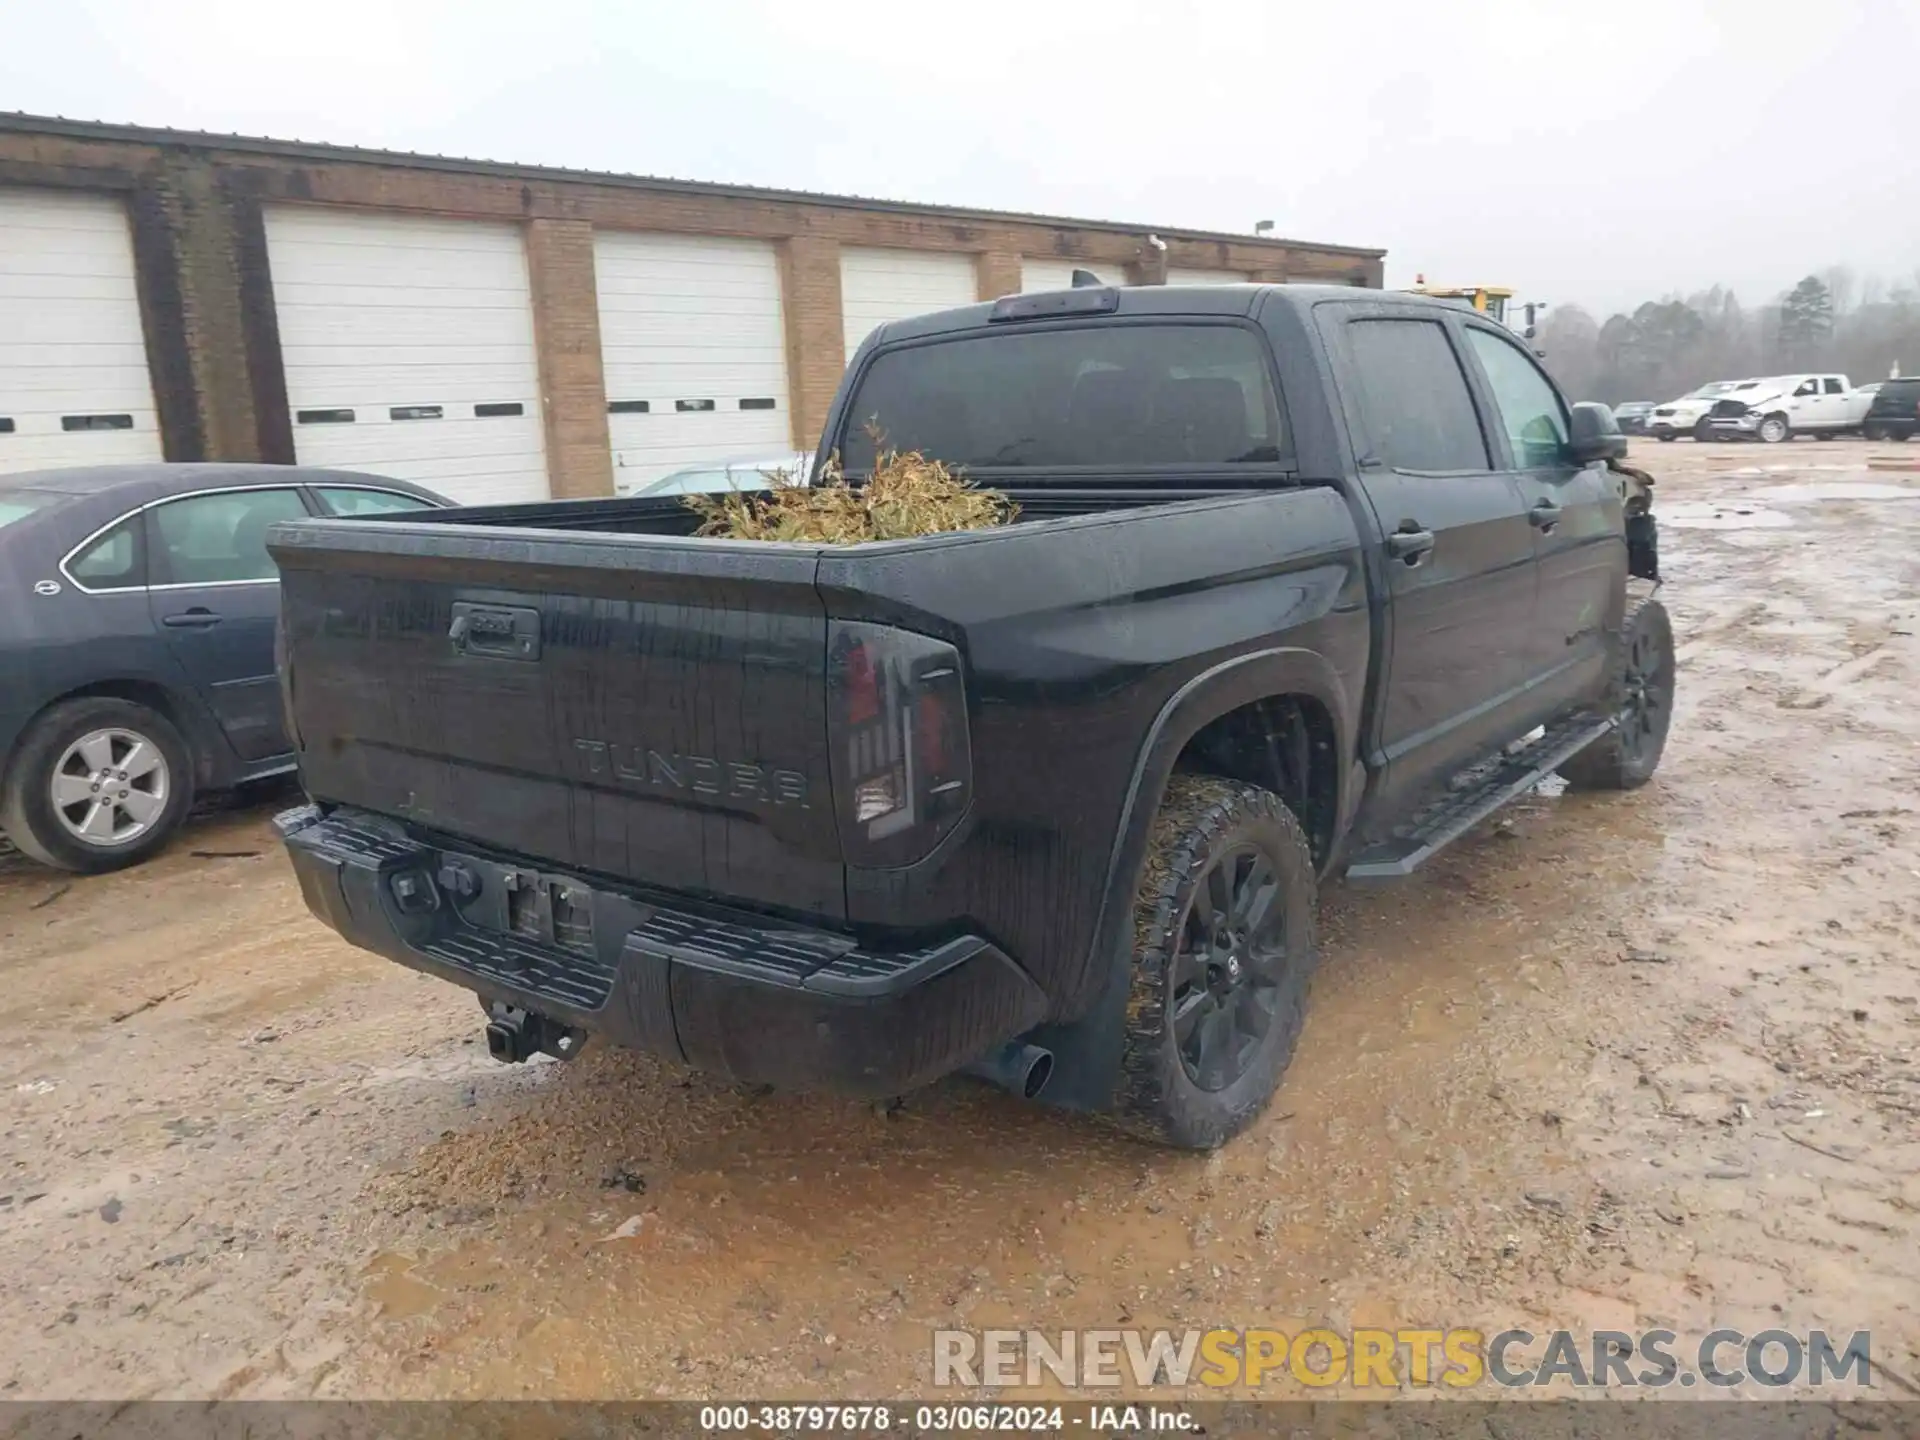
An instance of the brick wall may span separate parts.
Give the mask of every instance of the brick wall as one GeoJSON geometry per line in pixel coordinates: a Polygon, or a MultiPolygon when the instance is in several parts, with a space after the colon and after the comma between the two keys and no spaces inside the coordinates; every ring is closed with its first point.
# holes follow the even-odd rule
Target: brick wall
{"type": "Polygon", "coordinates": [[[841,246],[836,239],[814,235],[793,236],[781,242],[780,253],[793,441],[797,448],[811,449],[818,439],[847,361],[842,313],[841,246]]]}
{"type": "Polygon", "coordinates": [[[1141,229],[564,172],[18,117],[0,118],[0,182],[120,191],[133,221],[147,345],[168,457],[291,462],[293,447],[261,217],[265,204],[301,203],[517,222],[524,225],[538,345],[550,481],[555,496],[611,494],[612,484],[593,259],[594,228],[764,238],[779,246],[794,443],[812,445],[844,368],[839,253],[843,245],[928,249],[972,256],[983,300],[1019,290],[1022,256],[1056,258],[1126,272],[1133,283],[1163,283],[1168,265],[1241,270],[1260,279],[1381,285],[1384,259],[1380,251],[1256,238],[1159,232],[1164,248],[1149,245],[1141,229]]]}
{"type": "Polygon", "coordinates": [[[614,484],[605,391],[592,227],[582,220],[536,219],[526,225],[526,245],[543,404],[549,475],[555,499],[612,494],[614,484]]]}

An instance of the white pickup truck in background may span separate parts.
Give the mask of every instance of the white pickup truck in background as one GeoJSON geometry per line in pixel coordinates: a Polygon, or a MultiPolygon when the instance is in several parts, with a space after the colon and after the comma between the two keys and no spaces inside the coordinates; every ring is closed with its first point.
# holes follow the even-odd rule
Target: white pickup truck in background
{"type": "Polygon", "coordinates": [[[1774,376],[1757,383],[1744,382],[1715,402],[1706,422],[1715,438],[1758,439],[1766,443],[1781,443],[1802,432],[1828,439],[1859,431],[1872,400],[1872,392],[1854,389],[1845,374],[1818,373],[1774,376]]]}

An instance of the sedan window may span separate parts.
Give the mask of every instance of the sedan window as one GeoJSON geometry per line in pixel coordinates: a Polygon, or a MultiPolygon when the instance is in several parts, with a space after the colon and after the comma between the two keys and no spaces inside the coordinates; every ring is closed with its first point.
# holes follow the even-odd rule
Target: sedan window
{"type": "Polygon", "coordinates": [[[0,495],[0,527],[4,527],[50,505],[69,498],[62,494],[42,491],[14,490],[0,495]]]}
{"type": "Polygon", "coordinates": [[[421,510],[434,507],[432,503],[420,497],[405,493],[354,487],[315,487],[315,493],[329,512],[336,516],[346,517],[421,510]]]}
{"type": "Polygon", "coordinates": [[[155,582],[194,585],[276,580],[277,570],[265,547],[266,530],[276,521],[304,518],[308,513],[297,489],[285,488],[228,491],[189,497],[159,505],[152,511],[157,548],[155,582]]]}
{"type": "Polygon", "coordinates": [[[138,589],[146,584],[144,547],[141,542],[140,515],[131,516],[99,535],[69,560],[66,567],[69,575],[82,588],[92,591],[138,589]]]}

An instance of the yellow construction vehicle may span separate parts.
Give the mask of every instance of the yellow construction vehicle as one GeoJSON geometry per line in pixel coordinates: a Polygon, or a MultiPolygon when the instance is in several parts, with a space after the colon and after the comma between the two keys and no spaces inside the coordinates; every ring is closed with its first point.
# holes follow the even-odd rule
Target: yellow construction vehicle
{"type": "Polygon", "coordinates": [[[1443,300],[1486,315],[1498,323],[1507,324],[1507,307],[1515,292],[1509,287],[1485,286],[1451,287],[1428,286],[1423,275],[1417,275],[1410,292],[1443,300]]]}

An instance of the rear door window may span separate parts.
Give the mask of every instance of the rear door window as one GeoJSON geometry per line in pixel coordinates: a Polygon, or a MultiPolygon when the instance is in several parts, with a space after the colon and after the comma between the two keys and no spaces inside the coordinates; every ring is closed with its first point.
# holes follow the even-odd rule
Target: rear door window
{"type": "Polygon", "coordinates": [[[1091,466],[1116,469],[1212,467],[1279,463],[1288,454],[1281,407],[1269,374],[1264,343],[1254,332],[1232,324],[1110,324],[1042,331],[1012,330],[885,351],[872,362],[853,397],[840,446],[848,474],[871,471],[877,434],[884,449],[913,450],[968,471],[1091,466]]]}
{"type": "Polygon", "coordinates": [[[1374,458],[1391,469],[1419,473],[1486,471],[1492,466],[1466,377],[1444,327],[1439,321],[1389,318],[1354,319],[1346,328],[1348,350],[1359,391],[1359,410],[1374,458]]]}
{"type": "Polygon", "coordinates": [[[303,518],[309,513],[297,489],[281,488],[226,491],[183,498],[158,505],[150,511],[157,554],[155,582],[182,585],[227,584],[278,580],[278,571],[264,544],[266,532],[275,521],[303,518]]]}

